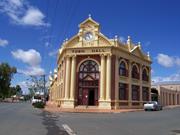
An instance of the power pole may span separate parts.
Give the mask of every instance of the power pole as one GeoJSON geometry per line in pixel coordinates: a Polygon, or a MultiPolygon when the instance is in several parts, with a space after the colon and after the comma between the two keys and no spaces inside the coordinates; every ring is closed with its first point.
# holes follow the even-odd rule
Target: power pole
{"type": "Polygon", "coordinates": [[[44,96],[46,92],[46,85],[45,87],[46,84],[45,75],[46,74],[42,75],[43,77],[43,81],[44,89],[43,93],[44,91],[44,96]]]}

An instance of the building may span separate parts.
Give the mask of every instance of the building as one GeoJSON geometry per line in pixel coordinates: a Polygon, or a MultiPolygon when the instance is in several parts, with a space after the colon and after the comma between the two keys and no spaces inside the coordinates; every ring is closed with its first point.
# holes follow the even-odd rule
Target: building
{"type": "Polygon", "coordinates": [[[175,82],[171,83],[165,82],[167,83],[163,83],[153,84],[152,87],[152,91],[154,91],[154,93],[158,95],[158,100],[163,106],[174,105],[180,105],[180,82],[175,82]]]}
{"type": "Polygon", "coordinates": [[[130,36],[128,36],[127,43],[123,43],[119,41],[117,36],[113,39],[108,38],[100,32],[100,25],[90,17],[79,25],[79,32],[75,36],[68,40],[65,40],[62,46],[59,50],[58,58],[57,63],[58,67],[56,72],[56,69],[54,77],[50,77],[51,82],[50,91],[50,100],[55,103],[62,108],[72,108],[80,106],[94,106],[97,108],[108,109],[131,108],[140,108],[143,106],[143,102],[147,101],[151,99],[151,60],[149,54],[143,54],[140,43],[136,45],[132,43],[130,36]]]}

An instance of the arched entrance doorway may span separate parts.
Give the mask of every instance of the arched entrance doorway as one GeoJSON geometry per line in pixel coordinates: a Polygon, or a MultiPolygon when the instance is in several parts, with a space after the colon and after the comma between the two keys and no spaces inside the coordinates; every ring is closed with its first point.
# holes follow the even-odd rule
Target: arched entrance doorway
{"type": "Polygon", "coordinates": [[[90,106],[98,105],[98,98],[99,80],[99,67],[97,63],[95,61],[91,60],[86,60],[80,65],[78,75],[78,105],[92,105],[90,106]]]}
{"type": "Polygon", "coordinates": [[[158,97],[159,93],[158,95],[158,90],[155,88],[151,88],[151,100],[154,101],[158,101],[158,97]]]}

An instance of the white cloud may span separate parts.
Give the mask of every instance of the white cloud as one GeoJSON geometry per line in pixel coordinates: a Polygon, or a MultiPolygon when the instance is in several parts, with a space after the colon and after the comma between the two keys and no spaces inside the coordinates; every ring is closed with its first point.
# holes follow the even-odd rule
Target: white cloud
{"type": "Polygon", "coordinates": [[[22,0],[10,0],[11,2],[17,6],[22,6],[22,0]]]}
{"type": "Polygon", "coordinates": [[[35,76],[33,75],[41,75],[45,74],[45,70],[43,68],[42,69],[40,65],[41,61],[41,57],[40,53],[33,49],[29,49],[28,51],[25,51],[21,49],[17,49],[19,50],[13,51],[11,52],[12,56],[16,59],[21,61],[26,64],[27,64],[29,65],[25,68],[27,69],[18,69],[18,72],[29,76],[31,75],[35,76]]]}
{"type": "Polygon", "coordinates": [[[8,45],[10,43],[8,41],[0,38],[0,47],[4,47],[8,45]]]}
{"type": "Polygon", "coordinates": [[[154,77],[152,78],[153,82],[156,82],[154,83],[159,82],[167,82],[180,81],[180,74],[178,71],[178,73],[170,75],[171,76],[163,77],[159,77],[161,76],[154,77]]]}
{"type": "Polygon", "coordinates": [[[167,55],[165,54],[160,53],[160,55],[159,53],[157,57],[156,57],[159,64],[165,67],[169,67],[178,66],[180,67],[180,57],[176,56],[177,57],[167,55]]]}
{"type": "Polygon", "coordinates": [[[180,66],[180,57],[176,57],[175,60],[175,64],[179,66],[180,66]]]}
{"type": "Polygon", "coordinates": [[[38,9],[34,8],[29,8],[31,9],[28,9],[25,15],[25,16],[22,17],[22,23],[28,25],[34,25],[39,26],[46,25],[43,20],[45,17],[43,13],[38,9]]]}
{"type": "Polygon", "coordinates": [[[58,52],[58,48],[57,50],[54,50],[48,53],[49,56],[53,57],[57,56],[58,52]]]}
{"type": "Polygon", "coordinates": [[[166,67],[171,67],[175,65],[173,64],[176,64],[174,60],[176,59],[176,58],[169,56],[165,54],[160,53],[159,55],[158,53],[157,59],[158,63],[163,66],[166,67]]]}
{"type": "Polygon", "coordinates": [[[38,26],[49,26],[49,24],[44,22],[45,16],[38,8],[37,8],[29,4],[27,0],[1,0],[0,3],[0,12],[5,14],[10,18],[13,23],[20,25],[38,26]]]}
{"type": "Polygon", "coordinates": [[[27,51],[21,50],[23,49],[19,49],[15,51],[13,51],[11,52],[14,58],[15,58],[23,62],[32,66],[36,66],[40,64],[41,62],[41,57],[40,53],[33,49],[31,49],[27,51]]]}
{"type": "Polygon", "coordinates": [[[21,73],[26,75],[29,76],[43,75],[45,74],[45,73],[44,69],[39,66],[34,66],[36,67],[28,67],[25,69],[18,69],[18,73],[21,73]]]}

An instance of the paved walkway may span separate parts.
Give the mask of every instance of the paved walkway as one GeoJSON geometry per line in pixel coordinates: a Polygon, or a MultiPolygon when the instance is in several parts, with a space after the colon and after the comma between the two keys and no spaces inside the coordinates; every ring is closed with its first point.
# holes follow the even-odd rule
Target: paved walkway
{"type": "Polygon", "coordinates": [[[51,102],[47,102],[45,109],[46,111],[53,112],[63,112],[78,113],[115,113],[128,112],[143,111],[143,109],[126,109],[110,110],[104,109],[94,108],[90,108],[92,107],[88,108],[83,107],[72,109],[66,109],[62,108],[64,109],[58,107],[52,103],[51,102]]]}
{"type": "MultiPolygon", "coordinates": [[[[124,109],[112,110],[102,109],[91,107],[88,108],[84,107],[79,107],[72,109],[66,109],[62,108],[64,109],[58,107],[54,104],[50,102],[47,102],[45,109],[46,111],[51,112],[63,112],[78,113],[115,113],[128,112],[132,112],[143,111],[143,109],[124,109]]],[[[180,105],[169,105],[171,106],[166,106],[162,108],[164,109],[172,109],[178,107],[180,107],[180,105]]]]}

